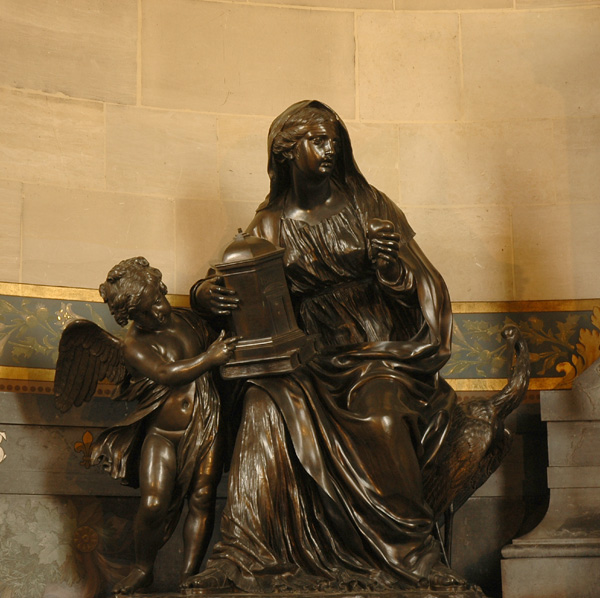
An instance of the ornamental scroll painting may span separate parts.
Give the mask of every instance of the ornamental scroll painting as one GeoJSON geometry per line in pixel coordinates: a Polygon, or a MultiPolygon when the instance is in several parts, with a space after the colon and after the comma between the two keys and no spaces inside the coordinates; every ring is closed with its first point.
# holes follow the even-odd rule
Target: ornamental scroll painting
{"type": "MultiPolygon", "coordinates": [[[[269,193],[245,233],[281,248],[284,274],[298,328],[315,342],[315,356],[278,375],[251,375],[239,386],[241,419],[230,471],[227,503],[221,522],[221,541],[215,546],[204,571],[183,583],[188,593],[231,592],[265,593],[280,592],[415,591],[425,596],[483,596],[445,562],[434,525],[452,506],[454,511],[490,476],[508,450],[511,441],[503,420],[522,400],[529,382],[528,349],[516,326],[503,333],[516,358],[508,385],[495,396],[461,403],[439,372],[450,356],[452,316],[448,291],[441,276],[423,254],[402,211],[381,192],[369,184],[356,165],[347,128],[336,113],[320,101],[305,101],[292,105],[272,122],[268,138],[269,193]]],[[[191,306],[219,328],[243,306],[239,294],[214,275],[198,282],[191,290],[191,306]]]]}

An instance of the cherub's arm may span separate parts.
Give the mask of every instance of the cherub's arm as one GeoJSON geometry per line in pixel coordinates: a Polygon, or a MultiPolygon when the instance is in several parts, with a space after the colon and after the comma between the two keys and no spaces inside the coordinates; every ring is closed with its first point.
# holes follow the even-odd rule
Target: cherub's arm
{"type": "Polygon", "coordinates": [[[231,358],[239,337],[225,338],[224,330],[217,339],[208,347],[207,351],[194,357],[177,361],[169,362],[150,345],[130,337],[125,342],[124,355],[127,365],[134,369],[142,375],[160,384],[167,386],[177,386],[192,382],[211,368],[224,364],[231,358]]]}

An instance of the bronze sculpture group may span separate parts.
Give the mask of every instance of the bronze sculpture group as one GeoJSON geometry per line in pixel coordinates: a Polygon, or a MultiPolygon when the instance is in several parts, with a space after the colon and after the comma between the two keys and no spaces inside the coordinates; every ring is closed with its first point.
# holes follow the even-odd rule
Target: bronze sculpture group
{"type": "MultiPolygon", "coordinates": [[[[100,367],[84,396],[67,385],[81,387],[81,358],[66,367],[67,356],[82,352],[82,342],[94,347],[101,329],[71,335],[67,329],[57,375],[57,395],[76,405],[93,394],[98,376],[130,381],[118,398],[140,401],[132,415],[96,440],[94,456],[116,477],[141,486],[142,499],[136,519],[136,566],[115,591],[128,594],[149,583],[155,554],[173,528],[186,496],[191,510],[184,531],[186,549],[182,586],[196,592],[315,592],[465,589],[468,584],[444,563],[433,526],[448,507],[464,500],[497,466],[509,443],[502,419],[522,400],[528,382],[527,349],[514,328],[508,334],[518,356],[513,377],[506,389],[493,399],[458,404],[453,390],[438,373],[450,357],[452,318],[450,301],[444,281],[419,248],[404,214],[383,194],[369,184],[355,164],[348,132],[338,115],[319,101],[304,101],[291,106],[273,122],[269,132],[268,170],[271,190],[245,232],[281,247],[286,279],[298,326],[315,341],[316,354],[310,361],[284,374],[244,379],[238,388],[241,419],[231,464],[227,502],[221,522],[221,541],[215,546],[204,571],[195,574],[206,543],[216,483],[220,470],[219,400],[209,368],[226,362],[236,348],[235,331],[209,345],[216,331],[226,329],[239,300],[213,272],[192,287],[190,312],[171,311],[158,282],[138,284],[110,293],[111,275],[100,291],[117,318],[134,320],[125,342],[103,340],[107,353],[120,355],[117,374],[100,367]],[[118,294],[135,298],[116,308],[118,294]]],[[[111,271],[117,285],[121,275],[122,263],[111,271]]]]}

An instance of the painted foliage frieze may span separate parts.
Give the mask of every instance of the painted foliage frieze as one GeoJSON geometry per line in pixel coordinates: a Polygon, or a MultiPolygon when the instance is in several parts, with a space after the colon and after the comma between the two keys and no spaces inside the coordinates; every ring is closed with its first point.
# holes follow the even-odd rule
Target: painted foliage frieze
{"type": "MultiPolygon", "coordinates": [[[[520,328],[529,346],[532,365],[532,389],[568,388],[574,378],[600,356],[600,299],[581,301],[514,303],[455,304],[452,358],[441,373],[460,390],[494,388],[495,379],[499,388],[508,368],[508,352],[501,336],[504,327],[513,324],[520,328]]],[[[74,289],[17,285],[20,293],[4,291],[0,284],[0,381],[0,390],[51,392],[51,385],[7,386],[6,381],[19,380],[52,382],[60,337],[66,325],[76,319],[89,319],[117,336],[125,332],[116,325],[95,291],[77,289],[73,299],[69,296],[74,289]]],[[[174,297],[176,305],[186,305],[187,297],[174,297]]]]}
{"type": "Polygon", "coordinates": [[[122,334],[121,329],[114,323],[105,305],[100,303],[67,301],[56,299],[20,297],[16,296],[0,296],[0,365],[7,367],[54,368],[58,354],[58,345],[62,332],[67,324],[76,319],[88,319],[105,328],[111,329],[111,332],[122,334]]]}
{"type": "Polygon", "coordinates": [[[501,336],[502,329],[508,325],[515,325],[519,327],[529,346],[532,371],[533,387],[544,388],[569,388],[575,376],[582,372],[600,356],[600,300],[597,306],[580,310],[536,312],[462,313],[454,314],[452,357],[442,373],[449,379],[492,379],[502,377],[508,368],[506,347],[501,336]]]}

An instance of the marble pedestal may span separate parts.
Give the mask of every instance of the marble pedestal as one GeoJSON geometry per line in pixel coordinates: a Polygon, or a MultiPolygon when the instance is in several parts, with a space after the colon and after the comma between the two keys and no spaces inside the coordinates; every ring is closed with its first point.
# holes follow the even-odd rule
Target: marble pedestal
{"type": "Polygon", "coordinates": [[[541,418],[547,422],[549,455],[548,484],[550,491],[550,503],[545,519],[532,531],[502,549],[502,576],[503,598],[597,598],[600,594],[600,359],[577,379],[571,391],[545,391],[541,393],[541,418]]]}

